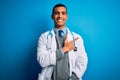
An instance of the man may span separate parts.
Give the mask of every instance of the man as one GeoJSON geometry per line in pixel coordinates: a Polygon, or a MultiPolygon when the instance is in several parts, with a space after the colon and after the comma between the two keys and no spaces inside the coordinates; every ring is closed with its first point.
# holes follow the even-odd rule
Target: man
{"type": "Polygon", "coordinates": [[[81,80],[84,73],[86,69],[87,65],[87,61],[88,61],[86,53],[84,47],[82,38],[77,34],[73,32],[70,31],[65,25],[66,21],[68,17],[67,9],[65,5],[61,4],[58,4],[53,7],[52,16],[52,18],[54,22],[54,27],[53,29],[42,34],[39,39],[37,51],[37,59],[39,63],[43,68],[40,74],[39,75],[38,80],[81,80]]]}

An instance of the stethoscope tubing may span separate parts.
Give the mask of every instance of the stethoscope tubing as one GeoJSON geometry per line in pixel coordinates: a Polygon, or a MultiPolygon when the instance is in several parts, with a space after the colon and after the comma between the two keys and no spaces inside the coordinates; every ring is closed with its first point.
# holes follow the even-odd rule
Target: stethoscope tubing
{"type": "MultiPolygon", "coordinates": [[[[51,31],[53,30],[50,30],[47,36],[47,41],[49,36],[53,37],[53,35],[51,31]]],[[[76,43],[74,42],[75,49],[73,50],[76,51],[77,51],[76,43]]],[[[74,36],[72,32],[70,31],[72,35],[73,40],[74,40],[74,36]]],[[[52,42],[51,41],[51,43],[52,43],[52,42]]]]}

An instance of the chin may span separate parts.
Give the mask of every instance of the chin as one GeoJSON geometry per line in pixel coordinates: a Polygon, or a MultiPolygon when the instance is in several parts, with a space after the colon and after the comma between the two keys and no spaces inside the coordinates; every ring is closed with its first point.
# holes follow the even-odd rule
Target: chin
{"type": "Polygon", "coordinates": [[[65,25],[56,25],[59,27],[63,27],[65,25]]]}
{"type": "Polygon", "coordinates": [[[59,26],[64,26],[64,24],[56,24],[59,26]]]}

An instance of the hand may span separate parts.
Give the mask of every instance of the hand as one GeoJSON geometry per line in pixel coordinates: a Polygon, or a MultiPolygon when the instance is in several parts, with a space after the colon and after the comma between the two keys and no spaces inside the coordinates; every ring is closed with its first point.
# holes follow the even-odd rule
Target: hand
{"type": "Polygon", "coordinates": [[[64,41],[64,45],[62,49],[64,53],[68,52],[75,49],[74,42],[79,39],[78,37],[68,42],[68,37],[67,35],[64,41]]]}

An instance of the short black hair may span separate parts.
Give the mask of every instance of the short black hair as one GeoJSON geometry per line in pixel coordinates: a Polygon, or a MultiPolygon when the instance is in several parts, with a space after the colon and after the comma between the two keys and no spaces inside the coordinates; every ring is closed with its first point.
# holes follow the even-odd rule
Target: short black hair
{"type": "Polygon", "coordinates": [[[58,3],[60,4],[57,4],[53,7],[52,12],[52,16],[54,13],[54,9],[57,7],[65,7],[66,9],[66,14],[67,12],[67,8],[64,4],[58,3]]]}

